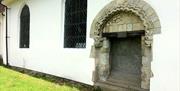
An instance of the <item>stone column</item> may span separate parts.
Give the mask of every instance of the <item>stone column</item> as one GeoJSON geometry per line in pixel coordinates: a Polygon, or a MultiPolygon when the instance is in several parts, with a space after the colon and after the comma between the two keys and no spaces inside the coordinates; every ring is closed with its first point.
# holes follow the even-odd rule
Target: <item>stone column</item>
{"type": "Polygon", "coordinates": [[[145,43],[145,37],[142,37],[142,64],[141,73],[142,71],[141,76],[141,88],[148,89],[150,88],[150,79],[152,76],[151,66],[152,56],[152,50],[151,46],[147,46],[145,43]]]}
{"type": "Polygon", "coordinates": [[[110,47],[110,43],[108,39],[106,38],[104,38],[102,48],[101,46],[100,50],[99,59],[100,57],[98,64],[98,69],[99,79],[102,81],[106,81],[107,77],[108,78],[110,71],[109,57],[110,47]]]}

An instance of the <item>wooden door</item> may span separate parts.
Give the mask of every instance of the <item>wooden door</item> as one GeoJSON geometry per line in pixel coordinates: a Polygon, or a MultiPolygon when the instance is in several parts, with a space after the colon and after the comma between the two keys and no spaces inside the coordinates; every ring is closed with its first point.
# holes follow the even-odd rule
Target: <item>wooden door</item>
{"type": "Polygon", "coordinates": [[[141,81],[141,66],[142,62],[141,43],[141,39],[140,35],[139,37],[135,36],[137,37],[118,38],[114,38],[110,39],[111,43],[110,58],[111,68],[111,72],[109,80],[120,83],[125,84],[132,86],[138,86],[139,88],[141,81]]]}

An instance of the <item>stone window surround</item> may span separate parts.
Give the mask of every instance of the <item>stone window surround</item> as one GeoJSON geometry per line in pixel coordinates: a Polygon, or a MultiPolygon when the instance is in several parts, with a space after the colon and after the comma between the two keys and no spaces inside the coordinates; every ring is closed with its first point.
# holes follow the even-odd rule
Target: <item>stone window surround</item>
{"type": "Polygon", "coordinates": [[[110,43],[107,37],[102,37],[102,33],[105,26],[109,19],[120,12],[130,12],[138,16],[139,16],[142,21],[145,28],[145,36],[142,36],[142,58],[141,77],[141,88],[145,89],[149,89],[150,87],[150,79],[152,76],[151,66],[152,56],[152,50],[153,34],[157,34],[161,32],[160,29],[161,31],[160,21],[155,11],[149,4],[142,0],[114,0],[107,5],[98,13],[93,22],[91,26],[90,37],[94,39],[94,44],[92,47],[91,53],[91,57],[95,59],[95,70],[93,76],[93,82],[94,80],[95,84],[100,81],[106,81],[107,77],[108,77],[110,72],[109,69],[110,64],[108,64],[109,62],[109,56],[110,46],[109,48],[110,43]],[[102,62],[102,61],[106,64],[101,64],[102,62]]]}

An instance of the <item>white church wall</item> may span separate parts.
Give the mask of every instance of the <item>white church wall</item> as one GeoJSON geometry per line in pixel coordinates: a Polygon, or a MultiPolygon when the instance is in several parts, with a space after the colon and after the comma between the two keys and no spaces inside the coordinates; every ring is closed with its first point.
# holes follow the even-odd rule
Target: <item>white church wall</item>
{"type": "Polygon", "coordinates": [[[9,18],[11,22],[10,21],[9,28],[9,36],[11,37],[9,40],[9,61],[10,65],[15,66],[22,67],[42,72],[70,79],[88,84],[93,84],[92,81],[92,72],[94,69],[94,62],[90,57],[89,59],[90,51],[90,46],[87,39],[87,44],[88,44],[86,49],[78,49],[68,48],[64,49],[63,46],[63,40],[64,36],[61,36],[64,34],[62,26],[64,26],[62,18],[64,14],[63,15],[62,3],[64,3],[59,0],[55,0],[52,2],[51,0],[41,1],[36,0],[32,0],[26,2],[30,9],[30,48],[19,48],[19,19],[20,11],[24,4],[24,2],[20,1],[19,1],[15,3],[10,6],[10,16],[9,18]]]}
{"type": "Polygon", "coordinates": [[[164,0],[163,2],[160,0],[148,0],[146,1],[152,5],[152,6],[156,11],[160,19],[162,30],[161,28],[162,33],[154,36],[153,53],[152,72],[153,70],[154,76],[151,80],[151,91],[180,91],[180,87],[179,89],[180,83],[180,78],[179,80],[180,74],[180,61],[179,57],[180,53],[179,51],[180,45],[180,30],[179,26],[180,22],[180,15],[179,13],[180,9],[179,4],[180,4],[179,0],[164,0]]]}
{"type": "Polygon", "coordinates": [[[0,55],[2,58],[3,50],[3,44],[2,46],[3,42],[3,26],[2,28],[3,24],[3,17],[4,16],[0,15],[0,55]]]}
{"type": "MultiPolygon", "coordinates": [[[[10,36],[9,41],[9,57],[10,65],[27,68],[30,69],[55,75],[58,76],[74,80],[88,84],[93,84],[92,79],[92,72],[94,69],[94,60],[91,58],[89,58],[91,46],[93,44],[93,40],[89,37],[91,24],[93,20],[99,11],[107,4],[112,0],[88,0],[87,26],[87,45],[85,49],[75,49],[63,48],[63,42],[64,34],[63,29],[64,23],[63,25],[64,10],[63,6],[64,0],[44,0],[43,2],[40,0],[31,0],[27,1],[27,5],[29,6],[30,10],[31,17],[30,24],[30,48],[26,49],[19,49],[19,20],[20,10],[23,6],[23,2],[19,0],[19,1],[11,5],[10,9],[10,13],[9,36],[10,36]]],[[[152,71],[154,72],[154,76],[151,80],[151,91],[178,91],[180,83],[179,82],[179,66],[180,68],[179,57],[180,53],[179,52],[180,41],[179,38],[180,34],[179,29],[179,0],[167,0],[162,2],[162,0],[146,0],[155,10],[160,18],[162,29],[162,33],[154,36],[153,53],[152,71]]]]}
{"type": "Polygon", "coordinates": [[[3,63],[6,64],[7,64],[6,61],[6,18],[5,14],[1,14],[0,17],[0,54],[3,59],[3,63]]]}

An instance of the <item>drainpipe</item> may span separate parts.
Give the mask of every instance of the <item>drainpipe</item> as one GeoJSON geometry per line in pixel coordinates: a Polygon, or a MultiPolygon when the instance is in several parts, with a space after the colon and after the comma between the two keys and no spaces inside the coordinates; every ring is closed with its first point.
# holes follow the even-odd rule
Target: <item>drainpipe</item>
{"type": "Polygon", "coordinates": [[[8,37],[9,39],[8,34],[8,10],[7,12],[8,8],[6,5],[5,5],[1,3],[2,0],[0,0],[1,5],[3,5],[5,7],[5,11],[6,15],[5,13],[6,18],[5,23],[6,21],[6,32],[5,33],[7,34],[5,34],[6,48],[6,66],[9,66],[9,59],[8,55],[9,57],[8,52],[8,37]]]}
{"type": "Polygon", "coordinates": [[[9,66],[9,62],[8,49],[8,10],[7,12],[8,9],[6,5],[5,8],[6,6],[6,58],[7,66],[9,66]]]}

